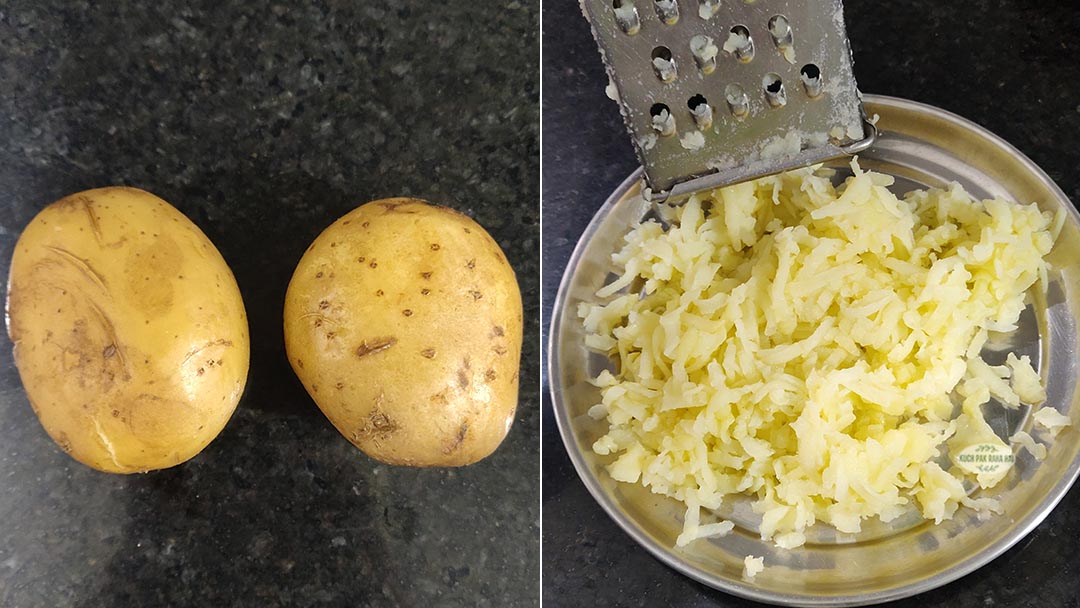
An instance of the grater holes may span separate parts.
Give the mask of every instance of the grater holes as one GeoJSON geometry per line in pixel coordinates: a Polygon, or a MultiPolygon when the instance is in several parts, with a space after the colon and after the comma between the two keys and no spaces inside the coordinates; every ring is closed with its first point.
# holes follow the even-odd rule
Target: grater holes
{"type": "Polygon", "coordinates": [[[730,29],[728,37],[723,46],[723,51],[730,54],[734,55],[740,62],[747,63],[753,59],[755,50],[753,40],[747,27],[743,25],[736,25],[730,29]]]}
{"type": "Polygon", "coordinates": [[[716,57],[719,51],[712,38],[702,34],[698,34],[691,38],[689,44],[691,53],[699,69],[705,74],[710,74],[716,69],[716,57]]]}
{"type": "Polygon", "coordinates": [[[696,94],[688,100],[687,105],[690,110],[696,124],[700,130],[706,130],[712,125],[713,119],[713,111],[706,98],[701,94],[696,94]]]}
{"type": "Polygon", "coordinates": [[[783,107],[786,103],[786,92],[784,88],[782,80],[778,74],[770,72],[764,76],[762,82],[766,99],[771,107],[776,108],[783,107]]]}
{"type": "Polygon", "coordinates": [[[823,84],[819,67],[816,64],[810,63],[803,66],[800,71],[800,77],[806,94],[811,98],[817,98],[821,96],[823,91],[823,84]]]}
{"type": "Polygon", "coordinates": [[[770,18],[768,22],[768,29],[776,47],[790,64],[795,62],[793,43],[793,32],[788,19],[781,13],[770,18]]]}
{"type": "Polygon", "coordinates": [[[662,103],[656,103],[650,109],[650,114],[652,117],[652,127],[663,136],[672,136],[675,132],[675,120],[668,106],[662,103]]]}
{"type": "Polygon", "coordinates": [[[674,58],[669,48],[665,46],[659,46],[654,48],[651,55],[652,59],[652,64],[654,72],[659,79],[664,82],[670,82],[676,79],[677,73],[677,66],[674,58]]]}
{"type": "Polygon", "coordinates": [[[729,110],[734,117],[743,118],[749,114],[749,98],[745,91],[740,85],[734,84],[729,84],[725,89],[725,97],[729,110]]]}
{"type": "Polygon", "coordinates": [[[641,23],[639,15],[633,1],[631,0],[612,0],[612,6],[616,22],[625,34],[633,35],[639,32],[641,23]]]}
{"type": "Polygon", "coordinates": [[[700,18],[704,20],[708,20],[718,12],[720,7],[720,0],[699,0],[699,6],[698,13],[700,18]]]}
{"type": "Polygon", "coordinates": [[[653,0],[654,6],[657,14],[661,21],[668,25],[674,25],[679,20],[679,10],[676,0],[653,0]]]}
{"type": "Polygon", "coordinates": [[[768,22],[768,29],[773,38],[775,44],[779,47],[786,45],[791,45],[793,41],[793,36],[789,21],[784,15],[778,14],[770,18],[768,22]]]}

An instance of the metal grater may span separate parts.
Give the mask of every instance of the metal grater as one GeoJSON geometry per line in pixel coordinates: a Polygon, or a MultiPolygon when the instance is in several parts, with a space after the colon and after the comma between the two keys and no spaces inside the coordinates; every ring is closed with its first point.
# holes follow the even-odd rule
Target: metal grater
{"type": "Polygon", "coordinates": [[[644,170],[648,200],[660,201],[850,154],[869,148],[877,132],[866,120],[852,70],[852,59],[843,18],[842,0],[581,0],[613,86],[608,94],[617,99],[644,170]]]}

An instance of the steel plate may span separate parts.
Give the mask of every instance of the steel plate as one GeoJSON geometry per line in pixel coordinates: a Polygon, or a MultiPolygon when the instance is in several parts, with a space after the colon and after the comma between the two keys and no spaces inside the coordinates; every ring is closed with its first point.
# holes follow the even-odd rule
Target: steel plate
{"type": "MultiPolygon", "coordinates": [[[[1004,344],[990,344],[984,355],[991,364],[1009,351],[1031,355],[1048,388],[1048,403],[1074,421],[1054,439],[1031,432],[1048,446],[1048,456],[1041,464],[1019,449],[1013,469],[1002,483],[985,494],[1000,499],[1005,513],[981,522],[971,510],[963,509],[951,520],[935,526],[914,516],[885,524],[870,521],[860,535],[840,535],[821,523],[809,531],[807,546],[785,551],[759,540],[754,516],[737,503],[721,514],[737,522],[735,533],[719,539],[697,541],[678,551],[674,546],[682,525],[683,505],[640,486],[614,482],[603,469],[609,459],[595,455],[590,446],[607,428],[585,414],[599,399],[597,390],[587,382],[611,362],[584,347],[584,331],[576,312],[610,277],[612,256],[624,234],[651,210],[639,193],[640,171],[629,177],[601,207],[579,241],[566,270],[554,305],[549,350],[550,383],[558,428],[579,476],[604,510],[643,547],[672,568],[707,585],[746,598],[783,605],[826,606],[865,605],[909,596],[946,584],[986,564],[1031,532],[1060,500],[1080,473],[1080,410],[1077,386],[1077,319],[1080,314],[1080,215],[1050,178],[1015,148],[977,125],[943,110],[901,99],[867,95],[864,103],[869,116],[879,115],[880,134],[873,147],[859,155],[862,167],[895,176],[897,195],[918,187],[941,186],[955,180],[977,197],[1001,196],[1021,202],[1035,202],[1048,211],[1067,210],[1067,220],[1049,260],[1053,266],[1047,298],[1033,297],[1017,332],[1004,344]],[[744,556],[763,556],[767,567],[750,582],[742,578],[744,556]]],[[[1024,409],[1012,412],[990,405],[987,419],[1003,438],[1018,429],[1030,430],[1032,422],[1024,409]]],[[[845,160],[832,163],[842,173],[845,160]]]]}

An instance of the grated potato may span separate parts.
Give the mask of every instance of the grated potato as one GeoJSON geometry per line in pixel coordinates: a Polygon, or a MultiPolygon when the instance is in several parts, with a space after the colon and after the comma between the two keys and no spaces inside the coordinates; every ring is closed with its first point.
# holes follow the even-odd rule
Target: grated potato
{"type": "Polygon", "coordinates": [[[759,573],[764,570],[764,562],[763,557],[758,557],[747,555],[744,559],[744,577],[750,579],[754,577],[759,573]]]}
{"type": "Polygon", "coordinates": [[[1063,415],[1053,408],[1040,408],[1033,416],[1035,423],[1039,426],[1047,430],[1051,437],[1056,437],[1062,428],[1071,425],[1071,421],[1068,417],[1063,415]]]}
{"type": "Polygon", "coordinates": [[[1010,437],[1010,443],[1016,443],[1024,447],[1036,460],[1041,461],[1045,459],[1047,451],[1045,446],[1037,442],[1026,431],[1018,431],[1010,437]]]}
{"type": "MultiPolygon", "coordinates": [[[[749,495],[762,518],[760,536],[784,548],[803,545],[805,528],[820,520],[847,534],[859,532],[864,519],[876,517],[887,523],[912,506],[937,523],[950,518],[962,504],[985,514],[1001,510],[995,499],[966,497],[961,468],[939,465],[943,443],[960,448],[983,441],[1005,446],[984,421],[980,407],[993,396],[1011,408],[1046,398],[1040,380],[1027,357],[1010,356],[1006,366],[989,366],[978,355],[989,333],[1014,330],[1028,291],[1045,273],[1059,218],[1003,199],[977,201],[959,186],[911,192],[900,200],[888,190],[892,177],[862,170],[853,162],[854,176],[835,188],[826,169],[808,168],[700,194],[670,211],[670,229],[650,220],[631,230],[613,260],[623,273],[579,309],[593,348],[611,356],[618,372],[603,372],[594,380],[602,399],[589,413],[610,426],[593,451],[615,457],[607,471],[618,481],[641,484],[688,505],[679,546],[708,535],[729,533],[731,526],[700,523],[699,509],[716,510],[728,495],[749,495]]],[[[1004,472],[978,476],[980,487],[993,487],[1004,472]]]]}

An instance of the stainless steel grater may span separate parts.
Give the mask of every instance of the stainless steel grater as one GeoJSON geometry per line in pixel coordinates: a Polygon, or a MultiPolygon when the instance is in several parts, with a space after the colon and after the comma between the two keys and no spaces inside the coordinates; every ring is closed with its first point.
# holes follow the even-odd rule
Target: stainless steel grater
{"type": "Polygon", "coordinates": [[[865,117],[853,73],[851,53],[843,19],[842,0],[581,0],[583,11],[590,22],[612,84],[608,92],[618,103],[644,169],[647,199],[660,201],[854,153],[871,146],[877,132],[865,117]]]}

